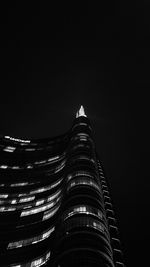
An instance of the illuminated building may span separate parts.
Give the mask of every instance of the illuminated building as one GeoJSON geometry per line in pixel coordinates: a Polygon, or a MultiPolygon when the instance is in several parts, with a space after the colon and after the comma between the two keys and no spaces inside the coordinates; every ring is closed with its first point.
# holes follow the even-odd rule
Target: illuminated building
{"type": "Polygon", "coordinates": [[[101,266],[114,267],[125,266],[122,262],[122,256],[116,223],[110,197],[107,183],[101,163],[98,157],[93,139],[91,126],[82,106],[77,114],[71,129],[65,134],[51,139],[25,140],[18,138],[14,138],[7,136],[1,137],[0,146],[0,233],[0,258],[1,266],[20,267],[27,267],[52,266],[56,267],[79,266],[101,266]]]}

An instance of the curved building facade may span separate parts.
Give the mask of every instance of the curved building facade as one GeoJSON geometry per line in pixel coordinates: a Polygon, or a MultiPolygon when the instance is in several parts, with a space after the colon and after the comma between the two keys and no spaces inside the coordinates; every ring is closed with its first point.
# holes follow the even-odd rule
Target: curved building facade
{"type": "Polygon", "coordinates": [[[89,119],[85,115],[83,107],[81,107],[71,128],[67,133],[51,139],[25,140],[4,136],[0,138],[0,250],[0,258],[1,266],[18,267],[33,267],[46,266],[59,267],[76,266],[95,267],[93,266],[115,267],[124,266],[122,259],[118,230],[107,183],[101,163],[98,157],[93,139],[92,130],[89,119]]]}

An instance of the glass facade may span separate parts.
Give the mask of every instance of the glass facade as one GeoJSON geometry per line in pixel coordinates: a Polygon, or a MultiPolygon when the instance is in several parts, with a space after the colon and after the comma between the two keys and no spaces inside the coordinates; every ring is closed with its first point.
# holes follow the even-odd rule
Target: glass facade
{"type": "Polygon", "coordinates": [[[0,234],[1,238],[0,243],[0,266],[5,267],[29,267],[50,266],[54,267],[81,266],[91,267],[98,266],[113,267],[124,266],[116,221],[105,175],[97,154],[93,137],[91,124],[82,107],[78,113],[71,128],[66,134],[49,139],[28,140],[7,136],[1,137],[0,142],[0,234]]]}

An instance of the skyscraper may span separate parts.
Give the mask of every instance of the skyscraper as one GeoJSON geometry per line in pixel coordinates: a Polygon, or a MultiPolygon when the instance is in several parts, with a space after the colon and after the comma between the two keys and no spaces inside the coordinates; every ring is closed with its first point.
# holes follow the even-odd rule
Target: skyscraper
{"type": "Polygon", "coordinates": [[[124,266],[122,259],[122,253],[120,249],[120,244],[117,227],[106,178],[98,156],[93,138],[92,130],[90,122],[84,111],[82,105],[78,112],[71,128],[66,134],[48,139],[25,140],[8,136],[1,137],[0,146],[0,245],[0,258],[1,266],[20,267],[28,267],[51,266],[57,267],[78,266],[92,267],[97,266],[115,267],[124,266]]]}

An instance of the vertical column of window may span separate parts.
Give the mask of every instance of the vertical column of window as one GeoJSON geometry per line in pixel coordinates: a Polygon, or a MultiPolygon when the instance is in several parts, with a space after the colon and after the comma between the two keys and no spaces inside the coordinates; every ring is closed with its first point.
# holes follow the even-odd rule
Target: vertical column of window
{"type": "MultiPolygon", "coordinates": [[[[106,218],[105,209],[104,211],[104,215],[102,211],[103,217],[103,218],[101,222],[99,221],[95,222],[93,217],[94,213],[90,213],[86,206],[86,205],[81,204],[83,205],[78,205],[78,208],[72,207],[68,213],[68,218],[66,218],[66,221],[69,217],[71,218],[68,222],[68,227],[72,221],[73,223],[73,220],[76,220],[76,227],[79,222],[82,223],[84,222],[83,219],[86,221],[87,225],[87,229],[91,226],[97,229],[101,226],[102,228],[103,226],[106,231],[104,235],[108,243],[110,243],[110,239],[109,235],[108,226],[106,218]],[[79,215],[80,212],[80,215],[78,219],[75,219],[74,216],[72,217],[73,213],[75,216],[75,208],[79,215]],[[84,213],[85,215],[87,213],[88,217],[83,217],[84,213]],[[82,216],[80,219],[81,214],[82,212],[82,216]]],[[[71,175],[70,173],[70,177],[69,181],[71,180],[74,185],[87,185],[91,186],[91,188],[97,190],[95,191],[101,192],[101,189],[100,184],[98,179],[94,179],[92,174],[87,175],[88,171],[86,171],[86,164],[85,166],[85,173],[78,171],[78,175],[73,174],[71,175]]],[[[95,168],[93,168],[94,176],[98,177],[97,161],[94,161],[93,156],[95,151],[94,146],[92,146],[92,150],[89,154],[89,158],[90,158],[90,154],[91,152],[92,163],[95,168]]],[[[86,134],[82,133],[76,135],[79,137],[79,142],[86,144],[86,141],[88,141],[86,134]]],[[[81,154],[84,154],[84,147],[81,152],[78,155],[78,160],[81,160],[83,159],[81,154]]],[[[110,258],[112,258],[112,252],[110,248],[109,254],[107,250],[107,254],[108,253],[110,258]]],[[[103,198],[99,198],[100,202],[101,202],[102,206],[104,206],[103,198]]],[[[87,163],[89,163],[89,160],[87,156],[87,163]]],[[[86,155],[84,159],[86,162],[86,155]]],[[[71,187],[69,183],[69,188],[71,187]]],[[[77,165],[78,163],[79,162],[77,160],[77,165]]],[[[101,239],[100,235],[99,238],[101,239]]],[[[92,205],[91,208],[92,210],[92,205]]]]}
{"type": "Polygon", "coordinates": [[[110,195],[108,185],[106,181],[106,179],[104,175],[103,169],[99,161],[99,159],[97,163],[98,165],[99,174],[100,178],[100,182],[103,194],[104,201],[105,205],[106,215],[108,223],[111,240],[111,244],[113,251],[113,256],[115,264],[116,267],[118,267],[125,266],[123,262],[123,254],[121,248],[120,240],[119,237],[119,233],[116,220],[110,195]]]}

